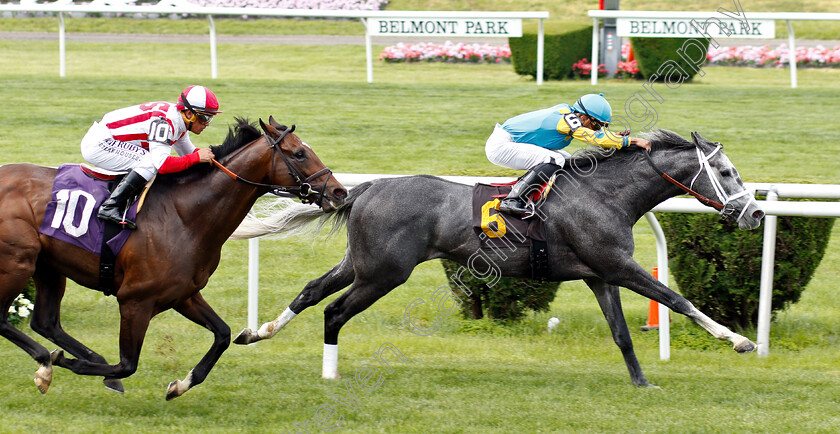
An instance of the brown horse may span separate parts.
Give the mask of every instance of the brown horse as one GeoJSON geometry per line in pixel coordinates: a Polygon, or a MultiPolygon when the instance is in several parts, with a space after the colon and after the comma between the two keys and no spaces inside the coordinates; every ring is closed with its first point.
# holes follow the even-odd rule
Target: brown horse
{"type": "Polygon", "coordinates": [[[34,380],[42,393],[46,393],[52,378],[52,366],[57,365],[82,375],[104,376],[106,387],[122,392],[121,379],[136,372],[142,344],[151,318],[171,308],[214,333],[214,342],[207,353],[185,379],[171,382],[166,393],[167,400],[177,397],[203,381],[230,342],[230,329],[199,294],[218,265],[222,246],[260,196],[274,190],[291,192],[306,202],[316,202],[324,212],[331,212],[344,202],[347,192],[309,147],[287,128],[270,118],[268,126],[260,119],[264,134],[246,120],[238,119],[221,146],[211,147],[222,171],[204,163],[177,174],[160,175],[152,186],[137,220],[138,229],[130,236],[116,259],[114,285],[121,315],[119,342],[120,363],[113,365],[66,333],[59,322],[60,305],[68,278],[88,288],[98,288],[100,257],[84,249],[39,233],[58,169],[25,164],[0,166],[0,334],[22,348],[40,364],[34,380]],[[34,278],[37,293],[30,325],[35,331],[77,358],[65,357],[59,349],[53,353],[8,323],[8,309],[30,278],[34,278]]]}

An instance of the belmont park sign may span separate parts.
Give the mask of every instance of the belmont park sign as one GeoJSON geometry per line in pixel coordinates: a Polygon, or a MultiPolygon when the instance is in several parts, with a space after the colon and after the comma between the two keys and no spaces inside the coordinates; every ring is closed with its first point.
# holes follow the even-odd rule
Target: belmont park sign
{"type": "Polygon", "coordinates": [[[403,36],[425,36],[448,37],[452,36],[497,37],[522,37],[522,19],[473,19],[451,18],[442,19],[402,18],[369,18],[366,25],[368,34],[374,36],[398,35],[403,36]]]}
{"type": "Polygon", "coordinates": [[[711,36],[716,38],[720,37],[766,39],[775,39],[775,22],[771,20],[752,20],[746,21],[719,19],[703,22],[690,19],[659,19],[618,18],[617,23],[617,35],[624,37],[677,37],[686,38],[711,36]],[[706,26],[705,32],[700,30],[697,26],[706,26]]]}

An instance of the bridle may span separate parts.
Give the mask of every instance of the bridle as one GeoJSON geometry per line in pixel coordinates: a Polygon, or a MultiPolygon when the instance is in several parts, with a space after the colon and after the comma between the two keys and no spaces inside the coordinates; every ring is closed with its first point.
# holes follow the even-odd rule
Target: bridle
{"type": "Polygon", "coordinates": [[[749,206],[754,200],[749,191],[745,189],[733,195],[729,196],[725,191],[719,180],[714,174],[709,162],[714,155],[723,147],[718,143],[716,147],[709,155],[704,155],[699,146],[695,146],[700,167],[697,173],[692,179],[690,186],[686,186],[673,178],[658,167],[653,161],[649,152],[645,151],[644,154],[649,165],[662,177],[682,190],[698,199],[702,203],[718,210],[721,215],[730,216],[737,210],[730,204],[735,200],[745,195],[750,195],[749,201],[743,208],[736,220],[740,220],[749,206]],[[693,185],[703,171],[707,173],[708,177],[718,199],[718,202],[699,193],[692,189],[693,185]]]}
{"type": "Polygon", "coordinates": [[[245,179],[234,173],[214,159],[210,161],[223,172],[233,179],[253,186],[269,188],[273,194],[280,196],[297,197],[304,203],[314,203],[320,207],[326,186],[333,172],[326,167],[307,177],[302,173],[282,151],[281,143],[288,134],[294,132],[295,124],[283,131],[278,138],[274,139],[266,132],[263,136],[272,151],[269,184],[259,183],[245,179]],[[297,185],[293,186],[285,186],[274,184],[273,180],[275,164],[275,153],[279,153],[286,165],[290,175],[297,185]],[[327,175],[320,190],[314,190],[309,182],[325,174],[327,175]],[[316,199],[311,197],[317,193],[316,199]]]}

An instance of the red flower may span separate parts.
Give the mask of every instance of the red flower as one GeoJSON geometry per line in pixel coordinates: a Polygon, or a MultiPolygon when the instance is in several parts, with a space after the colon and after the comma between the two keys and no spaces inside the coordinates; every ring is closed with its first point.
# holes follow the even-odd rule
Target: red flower
{"type": "MultiPolygon", "coordinates": [[[[586,78],[591,76],[591,72],[592,66],[587,58],[583,58],[573,64],[572,69],[572,74],[582,78],[586,78]]],[[[607,72],[606,66],[603,63],[598,66],[598,77],[606,76],[607,72]]]]}

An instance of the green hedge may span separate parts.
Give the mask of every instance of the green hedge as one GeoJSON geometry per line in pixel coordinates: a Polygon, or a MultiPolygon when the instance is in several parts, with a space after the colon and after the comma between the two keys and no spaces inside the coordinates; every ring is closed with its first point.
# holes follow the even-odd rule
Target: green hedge
{"type": "Polygon", "coordinates": [[[647,79],[656,74],[661,66],[670,60],[675,61],[679,68],[667,68],[661,72],[655,81],[665,81],[669,70],[675,70],[674,74],[670,81],[675,83],[681,80],[681,76],[685,75],[685,81],[691,80],[707,61],[703,60],[699,65],[693,65],[679,54],[679,50],[684,50],[686,56],[690,58],[697,58],[708,51],[709,39],[663,38],[630,38],[633,53],[641,73],[647,79]],[[683,48],[684,44],[690,40],[696,41],[683,48]],[[699,47],[703,47],[702,53],[699,47]]]}
{"type": "MultiPolygon", "coordinates": [[[[543,78],[551,80],[562,80],[570,77],[573,64],[583,58],[590,58],[592,47],[592,26],[583,26],[577,23],[568,23],[546,22],[544,29],[544,55],[543,78]]],[[[536,78],[537,25],[523,25],[523,36],[519,38],[509,38],[513,66],[516,73],[520,75],[529,75],[536,78]]]]}
{"type": "MultiPolygon", "coordinates": [[[[724,222],[718,215],[698,214],[674,214],[666,213],[657,215],[665,233],[669,252],[669,266],[682,294],[699,309],[717,321],[731,327],[749,328],[757,323],[758,312],[763,230],[739,230],[736,223],[724,222]]],[[[773,312],[784,309],[798,300],[824,255],[834,222],[832,218],[778,217],[772,304],[773,312]]]]}
{"type": "MultiPolygon", "coordinates": [[[[460,273],[460,280],[472,293],[467,302],[461,304],[461,314],[468,319],[481,319],[485,314],[492,319],[514,321],[521,319],[525,314],[527,310],[538,311],[547,311],[550,304],[554,299],[560,284],[556,282],[548,282],[522,278],[502,277],[493,287],[488,287],[485,280],[475,279],[468,271],[460,273]]],[[[462,266],[453,261],[444,259],[441,262],[446,273],[450,287],[457,295],[462,295],[463,291],[452,280],[452,276],[456,274],[462,266]]]]}

